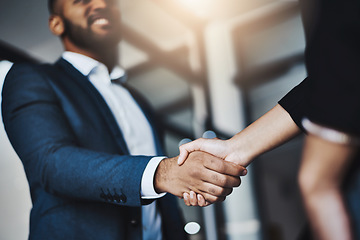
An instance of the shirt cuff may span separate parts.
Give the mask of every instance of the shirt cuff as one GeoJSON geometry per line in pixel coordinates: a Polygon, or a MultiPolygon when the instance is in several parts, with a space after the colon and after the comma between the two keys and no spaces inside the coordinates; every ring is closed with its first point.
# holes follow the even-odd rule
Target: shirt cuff
{"type": "Polygon", "coordinates": [[[360,143],[360,138],[358,137],[353,136],[349,134],[341,132],[340,131],[325,127],[312,122],[309,119],[306,118],[302,119],[302,125],[307,132],[323,139],[334,143],[350,145],[359,145],[360,143]]]}
{"type": "Polygon", "coordinates": [[[155,191],[154,186],[154,178],[155,172],[159,164],[165,157],[153,157],[148,163],[144,171],[141,182],[141,198],[144,199],[154,199],[162,197],[167,193],[161,193],[159,194],[155,191]]]}

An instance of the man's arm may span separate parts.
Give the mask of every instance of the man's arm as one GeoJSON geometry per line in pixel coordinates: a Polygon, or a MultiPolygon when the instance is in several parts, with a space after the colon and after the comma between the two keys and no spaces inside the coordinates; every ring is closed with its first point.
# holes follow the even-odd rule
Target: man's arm
{"type": "Polygon", "coordinates": [[[354,153],[354,147],[348,145],[330,142],[322,139],[310,134],[306,139],[303,156],[299,176],[299,182],[307,213],[314,233],[317,239],[324,239],[329,240],[334,239],[339,239],[348,240],[353,239],[349,217],[344,201],[342,193],[340,188],[346,171],[354,153]]]}
{"type": "Polygon", "coordinates": [[[11,143],[22,161],[31,187],[40,187],[51,194],[67,198],[91,201],[108,202],[121,205],[140,206],[142,202],[140,194],[140,186],[142,174],[151,156],[135,156],[112,154],[87,149],[81,146],[61,107],[57,97],[47,80],[35,66],[27,64],[13,65],[4,83],[2,95],[2,115],[5,128],[11,143]]]}

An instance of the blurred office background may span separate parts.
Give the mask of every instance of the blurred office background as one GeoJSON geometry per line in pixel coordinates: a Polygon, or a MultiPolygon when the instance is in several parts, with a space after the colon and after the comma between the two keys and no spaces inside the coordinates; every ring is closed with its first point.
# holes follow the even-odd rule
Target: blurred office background
{"type": "MultiPolygon", "coordinates": [[[[242,129],[274,106],[282,96],[306,76],[303,60],[304,37],[298,2],[279,0],[119,0],[123,18],[123,40],[120,45],[120,63],[128,72],[130,83],[141,91],[159,114],[163,114],[166,133],[166,149],[169,156],[177,156],[179,143],[202,136],[217,136],[221,138],[228,138],[242,129]]],[[[186,207],[179,199],[187,223],[186,228],[193,240],[292,240],[296,238],[306,222],[297,185],[297,172],[301,153],[302,135],[285,145],[258,158],[249,168],[249,175],[243,178],[241,187],[236,189],[225,201],[206,208],[186,207]]],[[[47,27],[48,14],[45,0],[1,0],[0,9],[0,72],[0,85],[12,62],[30,61],[53,62],[60,56],[62,49],[59,39],[51,35],[47,27]]],[[[2,125],[0,131],[0,240],[16,240],[27,239],[31,202],[28,187],[22,165],[9,143],[2,125]]]]}

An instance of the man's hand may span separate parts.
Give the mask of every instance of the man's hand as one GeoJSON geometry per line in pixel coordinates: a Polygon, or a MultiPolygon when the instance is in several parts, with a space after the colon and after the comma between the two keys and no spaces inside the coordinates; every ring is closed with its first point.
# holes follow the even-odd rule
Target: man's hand
{"type": "Polygon", "coordinates": [[[193,191],[201,194],[206,200],[207,204],[225,200],[225,197],[232,192],[233,187],[237,187],[241,184],[240,175],[246,169],[241,166],[224,160],[204,152],[195,151],[189,154],[185,163],[181,167],[177,163],[177,157],[173,158],[168,158],[161,161],[156,171],[154,181],[155,190],[158,192],[168,192],[179,197],[183,197],[183,193],[193,191]]]}
{"type": "MultiPolygon", "coordinates": [[[[206,152],[210,154],[218,157],[229,162],[238,163],[236,165],[239,166],[238,162],[243,158],[239,154],[232,146],[231,140],[209,139],[201,138],[186,144],[184,144],[179,147],[180,153],[178,159],[178,164],[181,165],[184,163],[190,153],[195,151],[199,151],[206,152]]],[[[200,206],[202,207],[210,205],[210,203],[204,199],[202,195],[193,191],[183,193],[184,203],[188,206],[200,206]]],[[[246,168],[242,167],[244,171],[241,171],[240,176],[246,176],[247,172],[246,168]]]]}

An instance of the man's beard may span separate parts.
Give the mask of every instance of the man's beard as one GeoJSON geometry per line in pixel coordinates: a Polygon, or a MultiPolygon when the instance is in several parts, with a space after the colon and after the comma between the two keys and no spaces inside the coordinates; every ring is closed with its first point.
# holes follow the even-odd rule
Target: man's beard
{"type": "Polygon", "coordinates": [[[104,36],[99,35],[95,33],[89,28],[85,29],[79,26],[75,25],[68,20],[63,17],[65,29],[64,35],[68,37],[70,41],[77,46],[83,49],[90,50],[105,50],[104,48],[110,49],[117,46],[121,38],[120,29],[113,31],[109,34],[104,36]]]}

